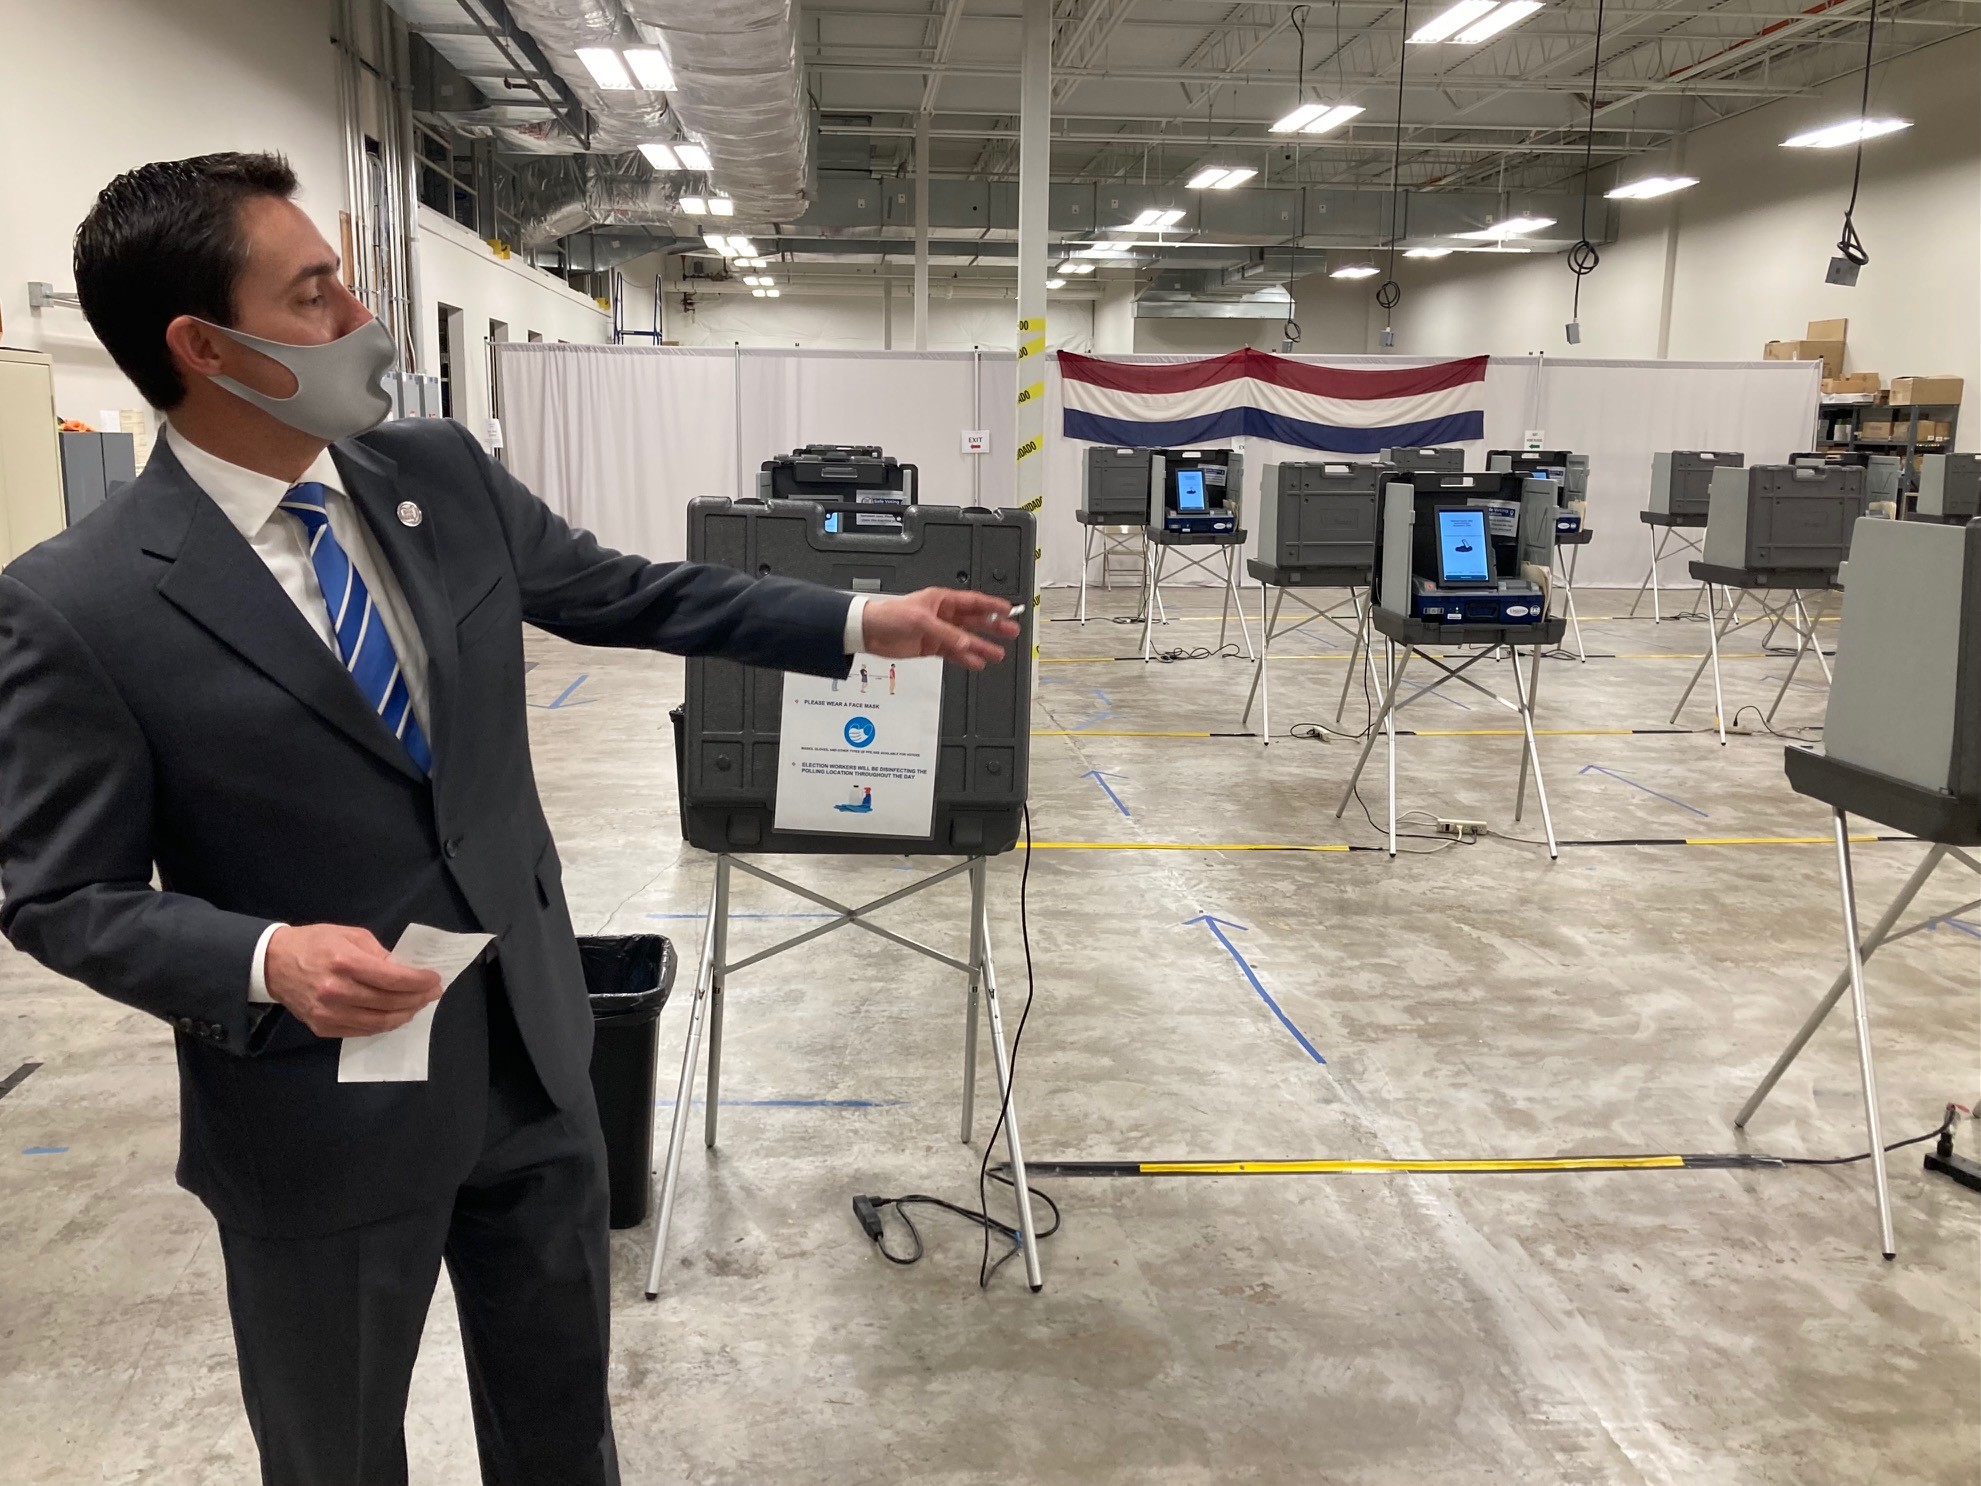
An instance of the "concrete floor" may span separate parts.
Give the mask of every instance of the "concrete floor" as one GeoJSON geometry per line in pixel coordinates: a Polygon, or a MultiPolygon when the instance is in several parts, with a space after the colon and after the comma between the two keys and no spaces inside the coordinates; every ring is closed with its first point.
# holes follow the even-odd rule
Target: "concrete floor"
{"type": "MultiPolygon", "coordinates": [[[[920,1268],[881,1263],[849,1215],[852,1194],[926,1191],[973,1200],[977,1155],[956,1142],[962,1012],[957,978],[867,936],[838,935],[739,978],[731,994],[720,1154],[691,1143],[663,1298],[642,1298],[649,1229],[618,1235],[615,1397],[627,1481],[718,1483],[1675,1483],[1974,1483],[1981,1458],[1981,1199],[1893,1157],[1899,1260],[1879,1260],[1868,1168],[1465,1177],[1262,1177],[1055,1181],[1066,1227],[1044,1247],[1047,1290],[1028,1295],[1015,1263],[979,1294],[975,1232],[931,1215],[920,1268]]],[[[1743,1140],[1729,1117],[1834,973],[1838,934],[1831,855],[1821,844],[1566,846],[1558,863],[1505,839],[1404,857],[1229,849],[1376,841],[1359,814],[1333,819],[1353,747],[1285,738],[1295,721],[1332,716],[1346,656],[1339,638],[1289,640],[1274,674],[1274,746],[1229,736],[1251,675],[1245,663],[1127,664],[1133,630],[1050,622],[1037,717],[1030,931],[1039,987],[1019,1082],[1028,1154],[1049,1158],[1434,1157],[1737,1151],[1840,1155],[1864,1148],[1853,1041],[1841,1015],[1818,1038],[1743,1140]],[[1305,1051],[1198,915],[1224,918],[1235,951],[1325,1064],[1305,1051]],[[1093,851],[1067,843],[1160,843],[1178,850],[1093,851]]],[[[0,1482],[214,1483],[252,1477],[212,1227],[173,1182],[174,1080],[167,1032],[0,949],[0,1076],[29,1059],[44,1065],[0,1103],[0,1482]]],[[[1565,841],[1821,836],[1825,815],[1785,789],[1777,740],[1597,731],[1662,726],[1705,633],[1698,624],[1592,619],[1589,662],[1545,664],[1542,742],[1557,827],[1565,841]]],[[[531,639],[538,769],[581,931],[668,931],[692,959],[712,867],[678,841],[666,712],[679,692],[678,662],[531,639]]],[[[1906,938],[1874,962],[1873,1005],[1889,1137],[1919,1133],[1980,1093],[1976,921],[1906,938]]],[[[1402,804],[1533,838],[1540,821],[1510,821],[1515,744],[1489,702],[1461,690],[1413,705],[1401,751],[1402,804]]],[[[475,1480],[461,1356],[444,1287],[435,1304],[408,1423],[417,1481],[475,1480]]],[[[1024,987],[1014,855],[993,871],[1001,965],[1013,1021],[1024,987]]],[[[1881,908],[1921,851],[1897,842],[1860,850],[1863,902],[1881,908]]],[[[1730,705],[1765,700],[1782,668],[1746,635],[1727,667],[1730,705]]],[[[902,911],[903,928],[962,950],[960,886],[902,911]]],[[[852,899],[898,887],[906,862],[811,868],[825,889],[852,899]]],[[[662,1097],[671,1099],[687,997],[662,1019],[662,1097]]],[[[1977,893],[1951,868],[1921,901],[1946,913],[1977,893]]],[[[812,906],[747,885],[739,911],[789,915],[812,906]]],[[[1777,723],[1820,723],[1821,690],[1797,686],[1777,723]]],[[[1216,623],[1193,617],[1170,626],[1166,644],[1210,643],[1216,623]]],[[[743,947],[804,925],[771,919],[740,926],[743,947]]],[[[1380,817],[1381,772],[1363,790],[1380,817]]]]}

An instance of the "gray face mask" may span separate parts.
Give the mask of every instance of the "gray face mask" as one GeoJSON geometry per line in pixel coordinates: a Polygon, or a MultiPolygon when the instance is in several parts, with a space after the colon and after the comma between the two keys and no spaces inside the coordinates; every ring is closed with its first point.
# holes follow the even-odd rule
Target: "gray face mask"
{"type": "Polygon", "coordinates": [[[338,340],[314,345],[299,345],[269,340],[205,321],[199,322],[241,345],[260,352],[285,367],[296,378],[297,390],[287,398],[270,397],[224,375],[212,378],[216,384],[303,433],[331,443],[366,431],[381,423],[391,409],[391,399],[380,383],[396,357],[392,336],[375,317],[338,340]]]}

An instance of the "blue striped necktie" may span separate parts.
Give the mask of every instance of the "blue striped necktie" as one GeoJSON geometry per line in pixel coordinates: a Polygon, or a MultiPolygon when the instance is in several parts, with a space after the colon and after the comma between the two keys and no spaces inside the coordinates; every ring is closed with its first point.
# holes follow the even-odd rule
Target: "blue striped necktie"
{"type": "Polygon", "coordinates": [[[431,771],[431,750],[411,707],[409,690],[387,629],[366,584],[331,529],[325,507],[326,487],[318,482],[301,482],[287,491],[279,507],[299,520],[309,545],[309,555],[327,608],[340,656],[358,688],[388,730],[401,740],[411,758],[424,774],[431,771]]]}

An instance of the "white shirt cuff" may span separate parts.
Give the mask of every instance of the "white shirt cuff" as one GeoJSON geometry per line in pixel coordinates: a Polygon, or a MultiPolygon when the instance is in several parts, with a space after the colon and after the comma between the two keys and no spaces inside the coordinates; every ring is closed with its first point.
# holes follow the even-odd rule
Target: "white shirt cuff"
{"type": "Polygon", "coordinates": [[[253,1004],[274,1004],[274,999],[266,985],[265,964],[268,947],[274,933],[287,925],[280,923],[271,923],[262,933],[255,947],[251,961],[248,1001],[253,1004]]]}
{"type": "Polygon", "coordinates": [[[846,618],[843,639],[843,652],[851,656],[865,651],[864,613],[871,596],[866,594],[854,594],[846,618]]]}

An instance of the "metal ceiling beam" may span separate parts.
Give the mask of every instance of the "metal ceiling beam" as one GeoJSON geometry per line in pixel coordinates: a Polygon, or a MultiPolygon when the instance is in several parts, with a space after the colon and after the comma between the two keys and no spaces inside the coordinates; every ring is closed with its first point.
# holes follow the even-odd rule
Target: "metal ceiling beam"
{"type": "Polygon", "coordinates": [[[920,112],[928,113],[933,110],[944,73],[938,69],[946,61],[965,8],[966,0],[947,0],[938,24],[936,36],[930,51],[931,66],[927,72],[920,112]]]}
{"type": "MultiPolygon", "coordinates": [[[[1054,132],[1053,144],[1123,144],[1194,147],[1191,140],[1173,135],[1151,134],[1095,134],[1054,132]]],[[[1497,141],[1422,141],[1421,149],[1493,153],[1538,148],[1579,156],[1584,148],[1580,142],[1543,147],[1497,141]]],[[[910,126],[820,125],[820,134],[893,138],[914,137],[916,130],[910,126]]],[[[1019,133],[1012,128],[931,129],[930,138],[957,140],[1015,140],[1019,133]]],[[[1318,140],[1306,147],[1318,151],[1386,153],[1389,144],[1374,142],[1359,144],[1337,140],[1318,140]]],[[[1654,146],[1643,143],[1597,144],[1596,154],[1634,155],[1654,146]]],[[[1212,144],[1243,143],[1220,138],[1212,144]]]]}
{"type": "MultiPolygon", "coordinates": [[[[1527,77],[1447,74],[1434,79],[1420,79],[1412,86],[1424,91],[1527,91],[1572,92],[1587,86],[1571,79],[1531,79],[1527,77]]],[[[1702,86],[1689,79],[1682,82],[1632,80],[1629,85],[1647,92],[1693,93],[1704,90],[1717,95],[1775,98],[1794,96],[1807,89],[1709,81],[1702,86]]],[[[919,75],[930,70],[927,63],[822,59],[807,55],[807,70],[824,74],[869,75],[919,75]]],[[[1177,68],[1107,67],[1071,70],[1070,75],[1080,78],[1125,82],[1187,83],[1201,79],[1201,74],[1177,68]]],[[[950,62],[941,69],[948,76],[1001,77],[1016,76],[1016,67],[994,62],[950,62]]],[[[1289,73],[1235,75],[1221,80],[1220,86],[1230,83],[1284,87],[1292,82],[1289,73]]],[[[850,105],[820,105],[827,112],[850,105]]]]}

